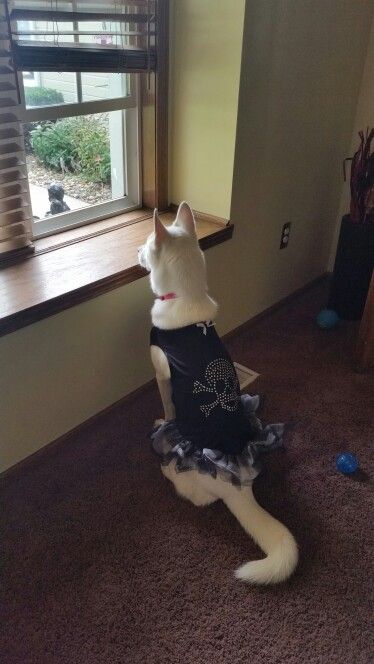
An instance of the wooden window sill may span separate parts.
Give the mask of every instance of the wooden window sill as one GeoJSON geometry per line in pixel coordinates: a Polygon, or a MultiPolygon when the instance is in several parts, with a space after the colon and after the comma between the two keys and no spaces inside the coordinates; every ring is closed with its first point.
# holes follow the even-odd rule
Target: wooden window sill
{"type": "MultiPolygon", "coordinates": [[[[44,238],[36,242],[36,252],[21,262],[7,267],[0,272],[0,337],[101,294],[145,276],[147,272],[137,263],[137,248],[142,245],[152,229],[152,216],[150,211],[144,209],[122,215],[113,220],[110,228],[101,222],[102,227],[94,228],[86,226],[83,235],[72,231],[67,231],[53,238],[44,238]]],[[[201,248],[205,249],[232,238],[234,227],[228,221],[196,212],[198,236],[201,248]]],[[[165,224],[169,224],[174,218],[173,212],[165,212],[160,215],[165,224]]]]}

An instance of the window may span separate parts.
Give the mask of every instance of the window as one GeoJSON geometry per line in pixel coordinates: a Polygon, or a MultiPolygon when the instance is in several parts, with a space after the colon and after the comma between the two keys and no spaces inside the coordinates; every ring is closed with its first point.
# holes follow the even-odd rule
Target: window
{"type": "Polygon", "coordinates": [[[33,239],[118,214],[125,210],[142,206],[166,209],[168,204],[167,183],[167,156],[168,0],[35,0],[0,0],[0,12],[3,30],[0,40],[0,211],[3,216],[0,231],[0,267],[34,250],[33,239]]]}
{"type": "MultiPolygon", "coordinates": [[[[139,74],[86,71],[81,72],[35,71],[23,71],[19,77],[23,107],[22,117],[32,212],[32,226],[34,239],[140,206],[139,93],[139,74]]],[[[28,43],[55,44],[57,34],[58,42],[78,47],[82,44],[109,46],[128,39],[127,32],[119,24],[106,21],[71,22],[25,21],[16,22],[18,42],[21,46],[28,43]]]]}
{"type": "Polygon", "coordinates": [[[41,72],[38,86],[28,88],[23,80],[24,109],[21,116],[23,127],[32,212],[33,237],[37,237],[109,216],[140,205],[139,111],[137,74],[127,76],[118,74],[90,76],[80,81],[77,74],[69,75],[78,79],[73,85],[67,74],[55,74],[54,79],[45,77],[41,72]],[[84,102],[84,91],[95,98],[84,102]],[[64,92],[68,88],[70,100],[66,102],[64,92]]]}

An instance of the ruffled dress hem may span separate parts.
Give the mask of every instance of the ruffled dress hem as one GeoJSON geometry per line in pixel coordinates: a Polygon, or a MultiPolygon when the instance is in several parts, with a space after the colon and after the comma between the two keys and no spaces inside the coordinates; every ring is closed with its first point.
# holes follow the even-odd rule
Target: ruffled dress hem
{"type": "Polygon", "coordinates": [[[182,436],[175,420],[165,422],[155,429],[151,436],[153,449],[161,461],[161,465],[167,465],[174,461],[176,472],[184,472],[192,470],[228,481],[238,487],[251,484],[261,470],[260,457],[262,453],[279,448],[283,445],[284,424],[271,424],[264,426],[256,414],[260,401],[259,396],[245,394],[241,396],[244,417],[248,425],[249,439],[240,454],[235,455],[225,454],[220,451],[207,448],[201,449],[196,447],[193,443],[182,436]]]}

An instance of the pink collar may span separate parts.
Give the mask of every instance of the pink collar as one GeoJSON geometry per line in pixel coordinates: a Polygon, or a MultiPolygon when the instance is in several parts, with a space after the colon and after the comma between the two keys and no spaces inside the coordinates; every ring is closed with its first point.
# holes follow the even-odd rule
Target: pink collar
{"type": "Polygon", "coordinates": [[[164,295],[158,296],[156,296],[156,299],[163,301],[174,299],[176,299],[178,296],[173,292],[169,292],[164,295]]]}

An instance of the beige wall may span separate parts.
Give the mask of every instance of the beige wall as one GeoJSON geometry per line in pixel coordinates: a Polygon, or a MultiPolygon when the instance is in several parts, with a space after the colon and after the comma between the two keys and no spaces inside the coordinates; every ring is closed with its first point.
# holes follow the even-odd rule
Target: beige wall
{"type": "MultiPolygon", "coordinates": [[[[246,5],[231,215],[236,227],[234,241],[208,252],[208,262],[212,276],[212,291],[221,299],[221,329],[231,329],[326,271],[341,189],[341,163],[349,145],[374,3],[357,3],[350,0],[248,0],[246,5]],[[279,251],[281,225],[290,221],[292,225],[289,248],[279,251]]],[[[203,173],[182,173],[191,202],[197,207],[204,187],[220,189],[220,183],[215,176],[219,169],[214,146],[209,154],[212,166],[203,173]]],[[[194,56],[186,53],[176,74],[181,89],[185,84],[183,70],[187,57],[188,88],[194,89],[195,80],[200,81],[202,75],[194,56]]],[[[196,146],[188,140],[192,130],[189,124],[189,131],[172,164],[176,182],[183,160],[193,163],[196,146]]],[[[191,122],[188,105],[174,105],[174,126],[191,122]]],[[[223,84],[217,67],[216,85],[222,88],[223,84]]],[[[199,134],[199,124],[196,116],[195,132],[199,134]]],[[[217,213],[224,213],[224,208],[218,206],[217,213]]],[[[193,46],[198,47],[199,32],[193,46]]]]}
{"type": "MultiPolygon", "coordinates": [[[[234,156],[236,104],[238,91],[243,11],[243,2],[177,0],[174,16],[176,34],[172,50],[171,161],[171,200],[187,199],[200,210],[227,216],[230,208],[232,170],[234,165],[231,216],[236,225],[234,240],[207,251],[211,290],[220,302],[219,330],[226,332],[325,271],[340,194],[340,163],[349,143],[366,46],[371,5],[341,0],[301,1],[249,0],[246,11],[235,161],[234,156]],[[284,252],[278,249],[281,225],[287,221],[292,221],[291,244],[284,252]],[[206,50],[207,43],[214,51],[214,58],[206,50]],[[183,24],[189,25],[188,36],[183,31],[183,24]]],[[[0,339],[1,451],[4,469],[62,434],[148,380],[152,374],[147,351],[151,296],[146,278],[0,339]]]]}
{"type": "Polygon", "coordinates": [[[191,201],[195,208],[228,218],[230,213],[230,207],[234,156],[243,26],[245,0],[230,2],[226,0],[174,0],[172,4],[171,31],[174,36],[171,48],[170,66],[172,87],[170,107],[170,156],[171,160],[170,179],[170,197],[172,201],[178,202],[184,199],[191,201]]]}
{"type": "MultiPolygon", "coordinates": [[[[371,24],[371,29],[365,64],[361,82],[358,101],[351,140],[350,148],[345,156],[352,156],[357,149],[359,144],[358,131],[364,130],[368,127],[374,127],[374,18],[371,24]]],[[[342,183],[342,188],[339,211],[336,222],[336,226],[331,250],[329,266],[332,270],[335,257],[337,243],[342,216],[349,211],[350,198],[349,191],[349,177],[346,183],[342,183]]],[[[349,175],[349,165],[346,172],[349,175]]]]}
{"type": "Polygon", "coordinates": [[[149,332],[149,311],[151,304],[151,296],[146,279],[142,279],[1,338],[0,343],[0,393],[1,397],[0,442],[1,469],[8,467],[61,435],[147,381],[151,378],[151,370],[147,351],[149,332]]]}

